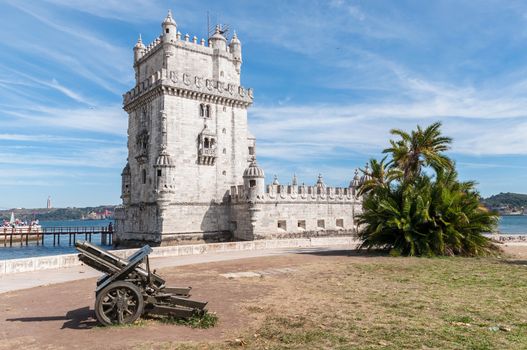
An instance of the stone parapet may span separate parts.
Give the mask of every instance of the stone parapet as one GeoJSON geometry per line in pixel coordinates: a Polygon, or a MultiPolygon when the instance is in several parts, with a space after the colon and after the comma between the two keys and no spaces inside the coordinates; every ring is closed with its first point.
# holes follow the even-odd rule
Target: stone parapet
{"type": "Polygon", "coordinates": [[[329,201],[356,202],[360,200],[353,192],[352,188],[330,187],[305,186],[281,185],[267,185],[265,193],[261,194],[251,195],[250,190],[248,190],[242,185],[237,186],[231,186],[230,193],[229,192],[232,203],[243,203],[249,200],[259,202],[286,202],[329,201]]]}
{"type": "MultiPolygon", "coordinates": [[[[190,245],[155,247],[149,257],[153,258],[158,257],[170,257],[196,255],[211,253],[257,250],[281,248],[299,248],[318,247],[340,245],[353,245],[353,249],[359,243],[354,236],[341,236],[339,237],[322,237],[268,240],[245,241],[233,242],[190,245]]],[[[4,260],[0,260],[0,276],[10,274],[35,271],[73,267],[83,265],[78,259],[77,254],[69,254],[65,255],[60,255],[19,259],[4,260]]],[[[124,249],[122,250],[112,250],[111,253],[125,259],[134,253],[137,249],[124,249]]]]}
{"type": "Polygon", "coordinates": [[[155,72],[146,79],[139,83],[134,88],[123,94],[123,104],[126,111],[130,105],[140,97],[154,90],[158,87],[163,87],[159,92],[192,98],[207,98],[215,100],[220,100],[232,103],[236,102],[248,106],[252,104],[253,98],[253,92],[251,88],[246,89],[242,86],[237,86],[234,84],[225,84],[224,82],[177,71],[169,71],[164,69],[155,72]]]}

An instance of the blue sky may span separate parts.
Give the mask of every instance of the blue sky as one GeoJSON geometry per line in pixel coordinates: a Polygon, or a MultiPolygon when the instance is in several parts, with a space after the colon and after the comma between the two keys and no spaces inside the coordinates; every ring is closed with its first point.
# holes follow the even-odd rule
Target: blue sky
{"type": "Polygon", "coordinates": [[[319,0],[218,1],[64,0],[18,1],[2,0],[0,6],[0,208],[44,206],[49,194],[55,206],[81,206],[120,203],[120,171],[126,160],[126,115],[121,107],[121,94],[133,87],[132,48],[140,32],[147,43],[160,34],[160,24],[171,7],[180,32],[205,37],[207,10],[219,21],[236,29],[243,46],[242,83],[255,89],[255,102],[249,111],[249,124],[257,139],[258,158],[270,182],[275,173],[284,184],[296,173],[302,183],[313,184],[320,171],[328,184],[345,187],[353,176],[353,170],[385,149],[391,128],[412,129],[418,124],[424,126],[438,120],[443,122],[443,132],[455,139],[450,155],[456,160],[461,178],[476,180],[483,196],[507,191],[527,193],[527,5],[524,1],[374,1],[319,0]]]}

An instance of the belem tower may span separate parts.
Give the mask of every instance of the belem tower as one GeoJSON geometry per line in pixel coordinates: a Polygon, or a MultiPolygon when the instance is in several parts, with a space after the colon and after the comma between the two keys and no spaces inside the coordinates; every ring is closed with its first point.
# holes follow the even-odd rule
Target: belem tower
{"type": "Polygon", "coordinates": [[[128,161],[122,172],[122,205],[115,212],[115,241],[119,244],[173,244],[186,240],[218,241],[226,239],[249,240],[268,238],[355,234],[354,216],[361,210],[361,200],[355,193],[360,180],[356,172],[348,188],[327,187],[320,176],[313,186],[299,185],[294,176],[290,185],[280,185],[276,179],[269,185],[264,184],[264,170],[257,165],[256,139],[249,131],[247,112],[253,101],[253,90],[241,86],[242,46],[235,32],[228,43],[219,25],[208,41],[187,35],[182,36],[170,11],[162,23],[162,34],[146,47],[140,37],[134,48],[135,87],[123,95],[124,110],[128,113],[128,161]]]}

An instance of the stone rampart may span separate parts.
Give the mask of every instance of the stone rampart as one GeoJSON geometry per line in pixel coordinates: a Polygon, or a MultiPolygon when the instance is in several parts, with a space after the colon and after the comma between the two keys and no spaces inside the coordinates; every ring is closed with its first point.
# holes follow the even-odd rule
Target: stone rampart
{"type": "Polygon", "coordinates": [[[352,188],[330,187],[309,186],[299,185],[301,186],[288,185],[267,185],[263,194],[258,194],[253,198],[243,185],[231,186],[230,193],[230,198],[233,203],[239,203],[246,202],[253,199],[264,202],[266,201],[281,202],[296,201],[300,202],[305,201],[335,201],[356,202],[360,199],[355,197],[352,188]]]}
{"type": "MultiPolygon", "coordinates": [[[[154,247],[153,252],[149,255],[151,258],[160,257],[171,257],[226,252],[284,248],[298,248],[319,247],[341,245],[353,245],[359,243],[352,236],[345,237],[327,237],[296,239],[264,240],[241,242],[213,243],[209,244],[186,245],[178,246],[154,247]]],[[[0,276],[10,274],[51,269],[57,269],[78,266],[82,264],[78,259],[76,254],[61,255],[27,258],[22,259],[0,260],[0,276]]],[[[124,259],[134,253],[137,249],[126,249],[124,250],[114,250],[110,252],[124,259]]]]}

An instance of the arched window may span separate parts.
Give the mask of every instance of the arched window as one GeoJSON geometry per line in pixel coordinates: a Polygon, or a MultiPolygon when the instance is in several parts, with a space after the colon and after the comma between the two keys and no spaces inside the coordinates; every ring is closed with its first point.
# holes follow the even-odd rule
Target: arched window
{"type": "Polygon", "coordinates": [[[204,140],[204,148],[209,148],[209,140],[210,139],[206,138],[204,140]]]}
{"type": "Polygon", "coordinates": [[[200,110],[199,108],[200,117],[204,117],[205,115],[205,106],[204,104],[200,104],[200,110]]]}
{"type": "Polygon", "coordinates": [[[213,138],[211,138],[210,143],[210,148],[214,148],[215,146],[215,139],[213,138]]]}
{"type": "Polygon", "coordinates": [[[145,184],[146,184],[146,169],[143,169],[142,172],[142,183],[145,184]]]}
{"type": "Polygon", "coordinates": [[[205,112],[205,116],[206,118],[210,118],[211,114],[211,110],[210,105],[206,105],[205,112]]]}

